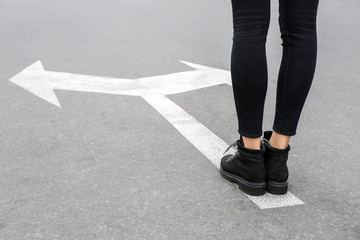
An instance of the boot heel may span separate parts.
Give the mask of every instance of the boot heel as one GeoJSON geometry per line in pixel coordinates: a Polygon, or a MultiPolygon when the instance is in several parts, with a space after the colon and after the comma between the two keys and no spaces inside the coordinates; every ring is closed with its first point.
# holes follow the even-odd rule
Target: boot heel
{"type": "Polygon", "coordinates": [[[266,188],[267,192],[272,193],[270,194],[281,195],[286,194],[288,189],[288,183],[286,182],[279,182],[269,181],[270,180],[266,181],[266,188]]]}
{"type": "Polygon", "coordinates": [[[290,146],[289,143],[286,149],[278,149],[271,146],[270,141],[271,136],[273,132],[271,131],[265,131],[262,143],[266,148],[264,156],[264,160],[265,164],[267,178],[266,183],[268,192],[273,194],[280,195],[286,194],[288,190],[288,184],[287,180],[289,174],[287,164],[286,165],[288,158],[288,154],[290,150],[290,146]]]}
{"type": "Polygon", "coordinates": [[[259,196],[265,194],[266,190],[266,184],[265,182],[261,183],[254,182],[250,182],[244,179],[239,176],[233,174],[226,171],[220,166],[220,172],[223,177],[228,180],[237,184],[240,190],[241,190],[247,194],[255,196],[259,196]]]}

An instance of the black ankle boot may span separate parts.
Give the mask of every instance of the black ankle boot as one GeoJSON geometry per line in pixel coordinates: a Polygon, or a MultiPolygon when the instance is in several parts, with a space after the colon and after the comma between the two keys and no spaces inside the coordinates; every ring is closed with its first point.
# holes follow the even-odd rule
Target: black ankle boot
{"type": "Polygon", "coordinates": [[[264,194],[266,190],[266,172],[264,162],[264,156],[265,148],[263,144],[261,144],[261,149],[259,150],[245,148],[242,137],[241,135],[239,140],[232,144],[225,150],[224,154],[229,148],[233,146],[237,146],[237,152],[233,155],[229,154],[223,157],[222,157],[220,165],[220,172],[223,177],[230,181],[238,184],[239,188],[247,194],[252,195],[258,196],[264,194]]]}
{"type": "Polygon", "coordinates": [[[288,159],[288,154],[290,150],[290,145],[285,149],[280,149],[272,147],[269,142],[273,131],[265,131],[264,136],[262,140],[262,144],[265,145],[264,162],[265,162],[266,174],[267,178],[266,179],[266,188],[269,193],[280,195],[286,193],[288,189],[288,181],[287,183],[289,173],[288,172],[287,164],[286,163],[288,159]]]}

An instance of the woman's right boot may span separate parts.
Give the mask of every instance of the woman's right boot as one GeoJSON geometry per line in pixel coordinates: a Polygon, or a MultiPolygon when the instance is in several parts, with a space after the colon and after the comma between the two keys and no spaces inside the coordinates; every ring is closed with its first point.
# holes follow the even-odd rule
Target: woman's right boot
{"type": "Polygon", "coordinates": [[[288,145],[286,149],[281,149],[275,148],[270,145],[270,139],[273,132],[271,131],[265,131],[264,136],[262,140],[262,144],[266,145],[266,149],[264,155],[264,160],[266,171],[266,190],[270,193],[280,195],[287,193],[288,188],[288,184],[287,180],[289,174],[287,166],[288,154],[290,150],[290,145],[288,145]]]}

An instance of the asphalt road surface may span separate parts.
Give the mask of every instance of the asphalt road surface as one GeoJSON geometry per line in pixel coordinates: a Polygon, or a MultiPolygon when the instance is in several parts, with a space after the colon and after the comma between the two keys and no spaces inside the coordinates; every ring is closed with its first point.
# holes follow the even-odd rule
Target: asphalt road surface
{"type": "MultiPolygon", "coordinates": [[[[318,60],[313,84],[303,110],[296,135],[291,139],[289,190],[305,204],[263,209],[231,183],[221,177],[218,170],[206,155],[166,118],[141,96],[103,93],[114,91],[116,84],[111,85],[109,79],[135,79],[187,72],[194,69],[178,60],[229,71],[232,37],[231,0],[129,0],[117,1],[73,0],[69,1],[53,0],[0,0],[0,239],[340,239],[360,239],[360,144],[358,140],[360,133],[360,29],[360,2],[356,0],[320,0],[318,18],[318,60]],[[46,86],[35,82],[36,93],[8,81],[38,60],[46,71],[76,74],[52,92],[41,95],[46,86]],[[94,84],[108,80],[110,85],[102,86],[100,91],[70,91],[75,77],[87,80],[94,75],[94,84]]],[[[238,137],[236,116],[231,86],[227,84],[216,84],[212,86],[165,95],[191,118],[227,144],[234,142],[238,137]]],[[[271,21],[267,43],[269,80],[264,119],[264,130],[271,129],[274,115],[277,73],[281,59],[281,42],[278,21],[278,1],[272,1],[271,21]]],[[[36,80],[42,80],[43,72],[34,70],[36,80]]],[[[183,85],[167,85],[169,91],[183,85]]]]}

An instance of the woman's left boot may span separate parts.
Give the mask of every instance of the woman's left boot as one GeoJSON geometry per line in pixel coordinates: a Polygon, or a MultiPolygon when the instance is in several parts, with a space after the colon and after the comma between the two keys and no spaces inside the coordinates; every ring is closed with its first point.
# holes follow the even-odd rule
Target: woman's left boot
{"type": "Polygon", "coordinates": [[[286,149],[281,149],[275,148],[270,145],[270,139],[272,135],[273,131],[265,131],[264,136],[262,140],[262,145],[265,145],[264,159],[267,177],[266,181],[267,191],[270,193],[278,195],[286,194],[288,189],[288,182],[287,182],[289,174],[287,164],[288,157],[290,149],[289,143],[286,149]]]}
{"type": "Polygon", "coordinates": [[[233,155],[229,154],[223,157],[222,157],[220,165],[220,172],[223,177],[232,182],[236,183],[242,191],[250,195],[260,196],[264,194],[266,190],[266,171],[264,163],[264,157],[265,147],[262,143],[260,150],[245,148],[242,137],[241,135],[239,140],[232,144],[225,150],[224,154],[229,148],[233,146],[237,146],[237,152],[233,155]]]}

